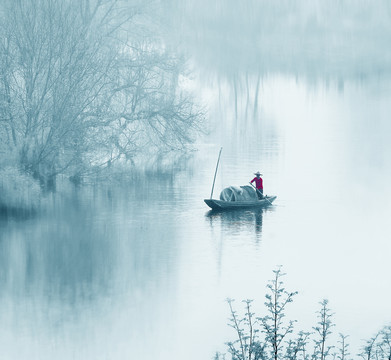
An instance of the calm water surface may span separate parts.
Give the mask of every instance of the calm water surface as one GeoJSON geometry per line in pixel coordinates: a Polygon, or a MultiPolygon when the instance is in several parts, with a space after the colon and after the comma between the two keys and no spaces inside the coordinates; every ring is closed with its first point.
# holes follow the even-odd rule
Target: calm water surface
{"type": "Polygon", "coordinates": [[[308,330],[315,325],[318,302],[328,297],[337,325],[336,332],[350,334],[353,355],[357,352],[361,342],[391,320],[391,264],[388,257],[391,252],[390,218],[391,212],[391,165],[390,120],[391,87],[387,81],[378,80],[332,85],[301,83],[289,78],[271,77],[263,82],[259,108],[255,116],[245,116],[243,110],[235,120],[231,96],[225,94],[213,113],[217,125],[211,135],[197,144],[199,150],[185,166],[157,177],[151,176],[132,184],[111,188],[89,188],[69,191],[66,195],[51,198],[51,212],[26,220],[5,220],[1,221],[0,244],[0,352],[2,359],[186,359],[190,360],[211,359],[216,351],[224,351],[224,342],[233,339],[234,333],[226,326],[228,314],[225,298],[245,299],[253,297],[257,313],[262,314],[266,283],[276,266],[282,265],[287,274],[285,281],[288,289],[300,291],[288,314],[299,321],[296,328],[308,330]],[[258,169],[263,173],[266,193],[278,195],[275,205],[265,210],[222,213],[210,213],[202,200],[209,197],[219,146],[224,149],[215,188],[215,197],[224,186],[246,184],[258,169]]]}

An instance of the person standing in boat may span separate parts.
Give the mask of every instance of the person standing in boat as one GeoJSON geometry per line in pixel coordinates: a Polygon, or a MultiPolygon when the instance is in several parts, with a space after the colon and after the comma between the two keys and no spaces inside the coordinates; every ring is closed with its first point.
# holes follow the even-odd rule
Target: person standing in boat
{"type": "Polygon", "coordinates": [[[262,174],[259,171],[253,174],[257,176],[253,179],[252,179],[250,183],[252,184],[254,181],[256,186],[258,198],[261,199],[263,198],[263,180],[261,177],[262,174]]]}

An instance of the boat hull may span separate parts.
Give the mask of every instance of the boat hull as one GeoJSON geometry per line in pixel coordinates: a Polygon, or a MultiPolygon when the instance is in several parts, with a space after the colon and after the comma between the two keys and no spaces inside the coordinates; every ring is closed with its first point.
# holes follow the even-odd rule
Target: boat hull
{"type": "Polygon", "coordinates": [[[234,209],[255,208],[266,207],[271,205],[276,198],[276,196],[266,196],[263,200],[247,201],[227,201],[212,199],[205,199],[204,201],[211,209],[216,210],[229,210],[234,209]]]}

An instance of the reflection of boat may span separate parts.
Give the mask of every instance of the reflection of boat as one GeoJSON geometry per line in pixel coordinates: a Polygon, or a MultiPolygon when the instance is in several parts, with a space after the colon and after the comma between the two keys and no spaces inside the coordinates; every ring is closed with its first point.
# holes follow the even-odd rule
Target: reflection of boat
{"type": "Polygon", "coordinates": [[[230,210],[234,209],[253,208],[259,208],[266,207],[272,204],[272,203],[276,198],[276,196],[266,196],[260,200],[253,199],[249,200],[242,200],[230,201],[211,199],[205,199],[204,201],[208,206],[214,210],[230,210]]]}

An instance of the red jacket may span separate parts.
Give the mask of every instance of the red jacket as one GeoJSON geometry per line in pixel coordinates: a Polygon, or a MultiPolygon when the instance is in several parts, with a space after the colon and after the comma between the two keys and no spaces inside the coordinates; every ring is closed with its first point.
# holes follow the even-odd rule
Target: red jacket
{"type": "Polygon", "coordinates": [[[255,180],[256,186],[256,188],[259,189],[263,189],[263,182],[262,178],[255,177],[252,181],[251,179],[251,183],[253,183],[255,180]]]}

